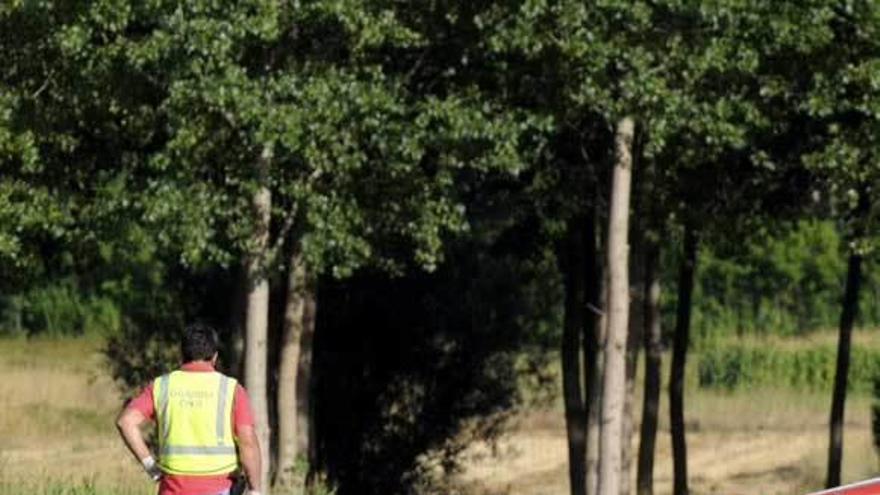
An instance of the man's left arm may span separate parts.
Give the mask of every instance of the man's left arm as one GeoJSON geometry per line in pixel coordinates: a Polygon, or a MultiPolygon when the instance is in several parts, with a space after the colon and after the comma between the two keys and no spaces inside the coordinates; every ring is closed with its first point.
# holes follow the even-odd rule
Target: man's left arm
{"type": "Polygon", "coordinates": [[[139,411],[133,408],[126,408],[120,414],[117,419],[116,424],[118,430],[126,446],[139,462],[143,462],[146,458],[151,457],[151,453],[144,439],[140,427],[146,421],[146,417],[139,411]]]}
{"type": "Polygon", "coordinates": [[[144,408],[149,415],[151,403],[151,391],[148,387],[144,392],[119,414],[116,421],[117,428],[126,446],[144,468],[150,478],[156,481],[161,477],[161,472],[144,439],[140,427],[149,419],[140,408],[144,408]],[[148,407],[142,404],[148,402],[148,407]]]}

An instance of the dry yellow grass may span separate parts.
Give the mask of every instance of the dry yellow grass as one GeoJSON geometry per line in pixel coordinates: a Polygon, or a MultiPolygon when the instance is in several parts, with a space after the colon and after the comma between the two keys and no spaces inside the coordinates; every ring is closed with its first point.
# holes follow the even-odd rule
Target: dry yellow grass
{"type": "MultiPolygon", "coordinates": [[[[827,425],[830,395],[786,390],[756,390],[748,392],[720,393],[690,389],[686,397],[686,416],[691,492],[696,495],[801,495],[820,488],[824,480],[828,440],[827,425]]],[[[541,411],[531,411],[522,415],[514,432],[501,441],[494,453],[485,446],[473,446],[469,453],[471,459],[459,481],[484,495],[555,495],[568,493],[566,445],[564,420],[559,406],[541,411]]],[[[847,401],[844,448],[844,482],[855,481],[877,475],[879,465],[871,443],[869,397],[852,395],[847,401]]],[[[669,495],[672,488],[671,444],[667,418],[661,415],[654,475],[657,495],[669,495]]],[[[664,398],[661,403],[661,414],[667,414],[668,408],[664,398]]],[[[638,437],[633,437],[634,453],[638,448],[638,437]]]]}
{"type": "Polygon", "coordinates": [[[0,493],[115,494],[138,494],[154,493],[154,488],[119,441],[113,421],[121,405],[119,393],[102,366],[98,342],[72,339],[49,341],[0,340],[0,439],[0,493]]]}

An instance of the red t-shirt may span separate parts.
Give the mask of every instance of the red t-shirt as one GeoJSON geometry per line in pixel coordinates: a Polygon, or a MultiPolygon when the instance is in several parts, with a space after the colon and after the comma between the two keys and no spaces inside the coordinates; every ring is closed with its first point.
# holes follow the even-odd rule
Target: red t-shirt
{"type": "MultiPolygon", "coordinates": [[[[159,489],[159,495],[213,495],[221,493],[230,488],[233,480],[227,475],[179,475],[165,474],[161,479],[159,489]]],[[[239,428],[243,426],[251,426],[255,425],[248,395],[242,385],[237,385],[234,395],[232,413],[233,434],[237,437],[239,428]]],[[[155,410],[153,398],[153,386],[151,382],[141,393],[128,404],[127,408],[137,410],[147,418],[155,421],[155,410]]],[[[192,362],[181,365],[181,371],[194,372],[211,372],[216,371],[208,362],[192,362]]]]}

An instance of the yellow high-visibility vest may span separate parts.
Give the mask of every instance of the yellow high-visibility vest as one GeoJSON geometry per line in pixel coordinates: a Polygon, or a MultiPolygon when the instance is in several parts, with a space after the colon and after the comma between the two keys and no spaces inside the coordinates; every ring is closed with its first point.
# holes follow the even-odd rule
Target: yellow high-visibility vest
{"type": "Polygon", "coordinates": [[[213,475],[229,473],[237,469],[238,461],[232,430],[232,411],[236,380],[217,372],[197,372],[176,371],[156,378],[153,385],[153,395],[158,427],[159,447],[159,465],[163,472],[171,474],[196,475],[213,475]]]}

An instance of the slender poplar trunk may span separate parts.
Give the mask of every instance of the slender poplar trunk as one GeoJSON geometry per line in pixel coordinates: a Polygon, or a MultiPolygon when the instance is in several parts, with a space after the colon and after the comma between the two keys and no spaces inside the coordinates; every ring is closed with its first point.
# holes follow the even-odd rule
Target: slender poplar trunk
{"type": "MultiPolygon", "coordinates": [[[[587,494],[594,495],[598,493],[599,485],[599,470],[601,454],[602,407],[603,395],[603,372],[605,360],[603,350],[605,343],[607,323],[607,295],[600,297],[602,314],[597,316],[597,326],[593,340],[589,345],[597,348],[591,352],[593,357],[589,363],[591,369],[587,370],[589,383],[588,394],[589,407],[587,411],[587,494]]],[[[608,285],[604,282],[603,288],[608,285]]]]}
{"type": "Polygon", "coordinates": [[[306,280],[304,299],[305,305],[303,319],[303,326],[300,338],[300,353],[299,358],[296,390],[298,433],[298,451],[300,455],[304,455],[308,463],[309,474],[313,476],[318,468],[317,459],[317,432],[315,408],[316,384],[314,369],[314,339],[316,328],[317,306],[317,290],[315,277],[309,276],[306,280]]]}
{"type": "Polygon", "coordinates": [[[562,347],[563,391],[568,449],[570,494],[575,495],[586,495],[586,480],[585,476],[586,458],[586,418],[582,393],[580,359],[581,341],[584,323],[585,298],[584,277],[585,258],[584,227],[582,219],[576,218],[569,221],[566,237],[564,258],[565,284],[565,308],[562,347]]]}
{"type": "MultiPolygon", "coordinates": [[[[843,444],[843,424],[850,358],[851,336],[854,323],[858,313],[858,302],[861,283],[862,254],[854,248],[849,255],[846,283],[839,325],[839,336],[835,377],[829,428],[830,436],[826,483],[827,488],[839,486],[841,482],[842,450],[843,444]]],[[[856,225],[851,240],[860,240],[864,234],[863,222],[870,209],[867,191],[861,189],[857,208],[854,214],[856,225]]]]}
{"type": "Polygon", "coordinates": [[[278,458],[275,485],[284,489],[292,489],[297,483],[296,463],[299,453],[299,437],[302,432],[299,428],[298,407],[298,374],[306,304],[305,299],[307,274],[305,264],[298,240],[293,240],[291,244],[291,252],[289,256],[289,267],[282,335],[278,382],[278,458]]]}
{"type": "Polygon", "coordinates": [[[629,305],[628,248],[627,244],[632,165],[632,146],[634,130],[634,120],[627,116],[618,121],[615,137],[615,163],[612,181],[611,203],[609,216],[608,253],[608,269],[609,273],[607,330],[605,340],[604,370],[602,400],[602,425],[600,437],[600,456],[598,490],[598,495],[620,495],[622,425],[624,412],[626,361],[625,355],[628,329],[629,305]]]}
{"type": "Polygon", "coordinates": [[[587,424],[586,459],[586,489],[588,494],[596,494],[598,485],[599,443],[600,436],[602,363],[601,353],[605,314],[603,310],[605,304],[604,289],[604,270],[599,248],[598,221],[598,208],[595,201],[587,220],[586,253],[589,272],[586,284],[588,308],[585,323],[583,344],[585,396],[585,411],[587,424]]]}
{"type": "MultiPolygon", "coordinates": [[[[642,220],[637,217],[633,221],[632,238],[630,256],[632,260],[630,291],[630,314],[626,347],[625,386],[625,391],[622,433],[621,460],[621,495],[630,495],[632,487],[632,444],[635,420],[635,396],[637,368],[643,333],[643,306],[642,299],[643,293],[641,289],[644,277],[642,220]]],[[[640,204],[640,198],[634,198],[633,205],[634,211],[641,212],[640,204]]],[[[640,196],[643,192],[638,176],[635,189],[640,196]]]]}
{"type": "Polygon", "coordinates": [[[270,462],[270,432],[267,393],[267,355],[269,299],[269,284],[265,266],[269,237],[271,214],[271,193],[267,184],[272,153],[271,148],[265,148],[258,163],[261,185],[252,198],[255,219],[252,248],[246,259],[246,275],[248,284],[246,324],[245,369],[245,382],[250,398],[255,418],[262,459],[261,485],[264,490],[268,490],[270,462]]]}
{"type": "Polygon", "coordinates": [[[686,223],[683,244],[683,254],[679,273],[678,290],[678,301],[669,392],[670,400],[670,420],[673,456],[674,476],[673,495],[688,495],[687,458],[685,432],[683,395],[686,363],[686,355],[689,342],[691,311],[691,302],[695,275],[698,240],[692,227],[686,223]]]}
{"type": "Polygon", "coordinates": [[[661,386],[662,341],[660,303],[661,284],[658,274],[659,246],[657,242],[649,238],[645,244],[644,292],[644,344],[646,356],[641,430],[640,434],[637,482],[637,495],[653,495],[653,472],[661,386]]]}
{"type": "Polygon", "coordinates": [[[306,479],[307,494],[319,488],[318,483],[323,479],[327,469],[325,454],[322,445],[324,441],[319,428],[320,407],[321,370],[329,368],[326,360],[321,360],[322,339],[325,335],[317,333],[318,297],[318,287],[316,279],[311,292],[312,297],[307,300],[306,311],[306,324],[301,345],[301,354],[299,378],[300,384],[305,384],[299,388],[307,397],[300,396],[299,405],[301,409],[300,424],[308,424],[308,445],[302,449],[308,452],[309,468],[306,479]]]}
{"type": "Polygon", "coordinates": [[[620,495],[628,495],[632,492],[631,482],[633,455],[632,441],[634,436],[635,414],[635,394],[637,367],[642,336],[641,297],[633,298],[630,304],[633,308],[631,312],[625,360],[625,388],[621,440],[621,470],[620,495]]]}

